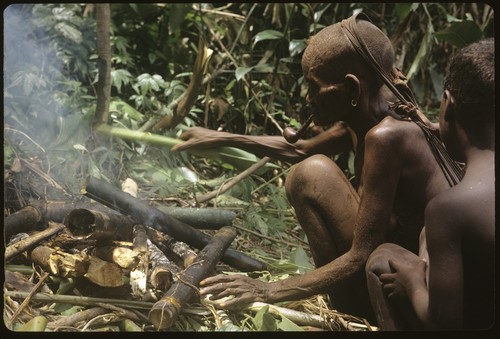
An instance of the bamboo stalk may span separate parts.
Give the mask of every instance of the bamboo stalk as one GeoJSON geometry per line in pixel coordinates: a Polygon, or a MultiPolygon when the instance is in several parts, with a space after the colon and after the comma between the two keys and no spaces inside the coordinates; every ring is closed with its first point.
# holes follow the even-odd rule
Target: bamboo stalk
{"type": "Polygon", "coordinates": [[[175,322],[182,309],[193,296],[198,292],[199,282],[211,273],[224,252],[229,246],[236,236],[236,232],[234,228],[228,227],[223,227],[215,234],[210,243],[203,248],[198,255],[194,263],[179,274],[177,282],[170,288],[160,301],[155,303],[149,313],[149,319],[158,330],[162,330],[170,328],[175,322]]]}
{"type": "Polygon", "coordinates": [[[176,265],[168,258],[165,255],[161,250],[148,239],[148,249],[150,254],[151,270],[150,279],[151,283],[156,289],[163,290],[167,290],[171,287],[173,279],[173,274],[177,274],[181,269],[176,265]]]}
{"type": "MultiPolygon", "coordinates": [[[[142,224],[156,229],[171,236],[177,240],[191,245],[200,250],[210,242],[210,236],[178,220],[140,200],[126,193],[106,182],[92,177],[89,177],[84,188],[82,188],[82,194],[118,211],[125,214],[129,214],[138,224],[142,224]]],[[[261,271],[266,269],[266,264],[235,250],[228,249],[223,256],[222,260],[229,265],[241,271],[261,271]]]]}
{"type": "MultiPolygon", "coordinates": [[[[241,170],[245,170],[260,160],[259,158],[252,153],[233,147],[219,147],[215,148],[202,150],[190,149],[185,151],[191,154],[203,158],[208,158],[216,161],[228,163],[241,170]]],[[[184,141],[148,132],[144,132],[106,125],[102,124],[97,129],[98,132],[127,140],[138,142],[142,142],[159,147],[165,147],[170,148],[184,141]]],[[[264,166],[267,168],[275,168],[278,166],[269,163],[264,166]]]]}
{"type": "MultiPolygon", "coordinates": [[[[214,230],[219,229],[224,226],[230,226],[236,217],[236,213],[230,210],[214,208],[188,208],[164,206],[158,206],[156,208],[187,224],[198,229],[209,229],[214,230]]],[[[201,202],[198,198],[199,203],[201,202]]]]}
{"type": "Polygon", "coordinates": [[[5,218],[4,231],[5,239],[9,239],[13,235],[24,232],[32,231],[37,229],[42,219],[40,211],[34,207],[29,205],[24,207],[16,212],[10,215],[5,218]]]}
{"type": "Polygon", "coordinates": [[[64,223],[74,236],[78,238],[82,238],[111,241],[109,240],[130,241],[132,237],[133,220],[131,218],[115,212],[111,213],[107,213],[88,209],[73,209],[64,219],[64,223]]]}
{"type": "MultiPolygon", "coordinates": [[[[40,292],[32,296],[30,300],[36,301],[54,303],[70,304],[74,305],[91,306],[97,305],[99,303],[105,303],[124,308],[140,309],[149,310],[154,304],[151,302],[133,301],[122,299],[101,298],[66,295],[59,295],[40,292]]],[[[28,296],[28,292],[16,291],[4,291],[4,295],[16,299],[24,299],[28,296]]]]}

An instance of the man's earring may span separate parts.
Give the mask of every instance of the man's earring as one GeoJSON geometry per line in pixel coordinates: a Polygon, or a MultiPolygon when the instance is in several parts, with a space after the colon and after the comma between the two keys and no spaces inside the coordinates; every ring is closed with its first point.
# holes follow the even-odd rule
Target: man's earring
{"type": "Polygon", "coordinates": [[[356,107],[358,103],[357,100],[353,99],[351,101],[351,105],[352,107],[356,107]]]}

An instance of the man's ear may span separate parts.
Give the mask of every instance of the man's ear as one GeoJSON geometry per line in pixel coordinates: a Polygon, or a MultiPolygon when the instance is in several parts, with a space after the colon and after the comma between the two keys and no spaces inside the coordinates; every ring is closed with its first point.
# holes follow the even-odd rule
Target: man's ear
{"type": "Polygon", "coordinates": [[[358,78],[355,75],[351,74],[347,74],[345,77],[345,82],[347,86],[347,94],[351,97],[348,97],[352,100],[358,101],[360,96],[361,89],[360,86],[360,82],[358,78]]]}
{"type": "Polygon", "coordinates": [[[443,94],[444,108],[444,117],[445,121],[449,122],[452,121],[455,117],[455,100],[452,94],[451,94],[449,90],[445,90],[443,94]]]}

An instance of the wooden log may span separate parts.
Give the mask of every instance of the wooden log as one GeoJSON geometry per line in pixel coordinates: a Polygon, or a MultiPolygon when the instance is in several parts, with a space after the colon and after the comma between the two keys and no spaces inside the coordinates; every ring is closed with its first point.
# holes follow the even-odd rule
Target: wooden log
{"type": "Polygon", "coordinates": [[[93,249],[90,254],[103,260],[117,264],[120,268],[127,269],[131,269],[137,260],[137,253],[130,248],[121,246],[98,246],[93,249]]]}
{"type": "Polygon", "coordinates": [[[183,242],[177,241],[171,237],[157,230],[147,226],[146,230],[149,238],[152,243],[156,246],[172,261],[179,267],[186,268],[189,264],[193,262],[197,254],[190,246],[183,242]]]}
{"type": "Polygon", "coordinates": [[[147,282],[149,263],[149,256],[147,239],[147,234],[144,226],[140,225],[134,225],[133,230],[133,248],[137,255],[138,260],[133,268],[130,273],[130,284],[133,296],[137,298],[142,298],[146,294],[147,290],[147,282]]]}
{"type": "Polygon", "coordinates": [[[150,281],[153,287],[159,290],[168,290],[173,282],[173,275],[178,273],[182,270],[165,255],[161,250],[148,239],[148,247],[151,266],[150,281]]]}
{"type": "Polygon", "coordinates": [[[53,223],[49,223],[49,227],[46,229],[29,236],[28,238],[21,240],[11,245],[7,246],[5,253],[5,261],[7,262],[13,257],[18,254],[35,247],[39,243],[44,240],[64,230],[65,228],[64,224],[53,223]]]}
{"type": "Polygon", "coordinates": [[[122,287],[125,283],[125,278],[123,272],[117,264],[108,262],[100,259],[97,257],[90,257],[90,259],[87,272],[84,275],[85,278],[97,285],[104,287],[122,287]]]}
{"type": "Polygon", "coordinates": [[[130,241],[132,238],[132,230],[135,222],[129,217],[115,212],[109,213],[86,209],[73,209],[64,219],[64,223],[73,236],[77,238],[96,239],[94,240],[109,241],[115,240],[122,241],[130,241]]]}
{"type": "MultiPolygon", "coordinates": [[[[82,194],[124,214],[129,215],[139,224],[152,227],[171,236],[177,240],[184,242],[200,250],[206,246],[210,241],[210,236],[178,220],[140,200],[104,181],[89,176],[85,185],[82,189],[82,194]]],[[[225,253],[222,259],[225,263],[241,271],[259,271],[266,270],[266,264],[235,250],[228,249],[225,253]]]]}
{"type": "Polygon", "coordinates": [[[191,265],[179,274],[177,282],[169,289],[162,299],[155,303],[149,313],[149,321],[159,330],[164,330],[170,328],[175,322],[182,309],[193,296],[197,293],[199,286],[199,282],[206,277],[212,272],[224,253],[236,236],[236,232],[234,228],[230,227],[222,227],[213,237],[211,241],[201,250],[196,259],[191,265]]]}
{"type": "Polygon", "coordinates": [[[25,232],[34,231],[39,229],[39,225],[42,219],[42,215],[39,210],[32,206],[28,205],[5,218],[5,224],[4,229],[5,239],[8,240],[12,236],[19,233],[25,232]]]}
{"type": "Polygon", "coordinates": [[[50,247],[41,245],[33,249],[30,256],[33,263],[40,265],[46,271],[58,277],[69,277],[74,278],[83,276],[88,270],[90,262],[90,258],[85,252],[71,253],[67,253],[63,251],[54,249],[50,247]]]}

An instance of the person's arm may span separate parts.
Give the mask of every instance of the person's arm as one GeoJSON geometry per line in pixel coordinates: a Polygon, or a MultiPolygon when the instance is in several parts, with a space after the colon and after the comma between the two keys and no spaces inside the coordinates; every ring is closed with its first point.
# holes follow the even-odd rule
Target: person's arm
{"type": "Polygon", "coordinates": [[[288,143],[282,136],[259,136],[235,134],[226,132],[220,132],[200,127],[194,127],[183,133],[180,137],[184,142],[173,147],[172,151],[181,151],[192,148],[203,149],[221,147],[235,147],[250,152],[259,156],[267,156],[274,159],[295,163],[300,161],[311,155],[316,154],[335,155],[352,149],[352,142],[351,135],[344,123],[338,123],[329,129],[309,139],[297,141],[295,144],[288,143]]]}
{"type": "Polygon", "coordinates": [[[400,150],[401,140],[395,140],[383,128],[379,131],[370,133],[366,136],[365,162],[361,183],[362,187],[360,204],[355,227],[352,247],[348,252],[329,263],[305,274],[267,284],[253,279],[234,276],[217,276],[208,278],[202,281],[202,294],[213,294],[213,300],[233,295],[235,298],[225,302],[225,306],[230,307],[247,302],[259,301],[271,303],[288,300],[295,300],[326,292],[334,286],[342,283],[364,268],[367,258],[375,248],[383,242],[390,225],[390,218],[397,185],[400,177],[403,155],[400,150]]]}

